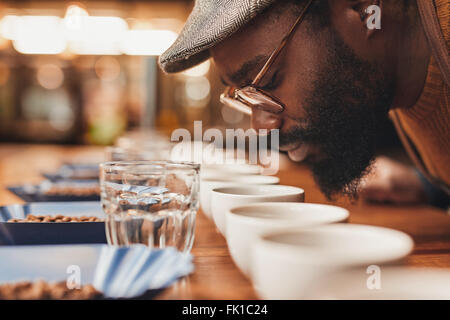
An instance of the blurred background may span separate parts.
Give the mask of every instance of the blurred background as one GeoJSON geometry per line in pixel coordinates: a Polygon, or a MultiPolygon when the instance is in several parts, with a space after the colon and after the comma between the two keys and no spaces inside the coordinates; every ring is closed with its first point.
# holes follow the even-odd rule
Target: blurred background
{"type": "MultiPolygon", "coordinates": [[[[23,1],[0,1],[0,142],[22,142],[109,145],[126,130],[153,128],[168,135],[176,128],[192,129],[194,120],[203,120],[203,130],[208,127],[225,128],[249,128],[249,119],[236,111],[222,107],[218,98],[223,89],[212,63],[208,61],[192,69],[177,75],[162,74],[157,65],[157,57],[172,44],[192,8],[194,1],[189,0],[141,1],[88,1],[74,2],[57,0],[51,1],[23,1]]],[[[398,145],[397,138],[389,122],[379,135],[384,145],[398,145]]]]}
{"type": "Polygon", "coordinates": [[[138,128],[154,128],[168,134],[178,127],[191,128],[194,120],[202,120],[205,126],[242,127],[246,122],[243,115],[228,109],[222,110],[218,97],[223,88],[215,73],[214,66],[208,61],[197,67],[177,75],[165,75],[157,67],[157,56],[172,44],[193,6],[193,1],[117,1],[1,1],[0,6],[0,141],[56,143],[111,144],[123,131],[138,128]]]}

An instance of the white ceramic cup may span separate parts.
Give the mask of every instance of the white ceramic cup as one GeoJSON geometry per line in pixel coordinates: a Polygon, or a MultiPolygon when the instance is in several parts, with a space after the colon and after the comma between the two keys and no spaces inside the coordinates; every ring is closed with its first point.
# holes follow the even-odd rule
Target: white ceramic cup
{"type": "Polygon", "coordinates": [[[252,203],[265,202],[304,202],[304,190],[298,187],[279,185],[248,185],[246,186],[217,187],[212,190],[211,195],[211,212],[216,226],[224,236],[226,233],[226,212],[232,208],[252,203]]]}
{"type": "Polygon", "coordinates": [[[207,178],[213,176],[228,174],[241,175],[254,175],[263,173],[263,169],[262,166],[243,163],[225,163],[223,164],[208,164],[202,165],[201,171],[200,173],[201,177],[207,178]]]}
{"type": "Polygon", "coordinates": [[[310,227],[323,224],[341,222],[345,221],[348,217],[350,213],[346,209],[334,206],[318,204],[291,202],[270,202],[266,203],[257,203],[233,208],[226,212],[226,239],[231,256],[233,260],[238,267],[245,275],[250,276],[250,247],[259,235],[269,232],[274,232],[291,227],[302,228],[310,227]]]}
{"type": "Polygon", "coordinates": [[[413,247],[413,241],[409,236],[402,232],[390,229],[372,226],[349,224],[332,224],[309,229],[285,231],[258,237],[251,249],[252,253],[251,274],[254,286],[261,298],[268,299],[302,299],[306,297],[308,288],[332,273],[352,268],[366,268],[372,265],[379,265],[399,260],[409,254],[413,247]]]}
{"type": "Polygon", "coordinates": [[[279,178],[274,176],[250,175],[217,174],[208,176],[200,179],[200,205],[204,213],[207,217],[212,218],[211,207],[211,193],[212,189],[219,187],[234,186],[239,186],[252,184],[253,185],[274,185],[279,183],[279,178]]]}
{"type": "Polygon", "coordinates": [[[319,282],[308,288],[306,299],[320,300],[324,299],[341,300],[438,300],[450,300],[450,271],[445,269],[408,267],[400,266],[384,266],[382,267],[372,266],[368,268],[358,268],[330,274],[319,282]]]}

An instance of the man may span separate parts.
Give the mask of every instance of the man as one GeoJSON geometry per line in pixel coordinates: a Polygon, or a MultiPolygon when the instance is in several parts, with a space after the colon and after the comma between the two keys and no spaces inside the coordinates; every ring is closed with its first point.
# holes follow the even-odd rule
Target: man
{"type": "MultiPolygon", "coordinates": [[[[221,98],[225,104],[250,114],[254,129],[280,129],[280,149],[287,152],[292,161],[304,161],[309,165],[320,188],[330,198],[339,193],[355,194],[362,179],[369,171],[374,155],[379,124],[388,115],[392,118],[406,148],[426,181],[409,169],[405,169],[405,179],[397,179],[409,188],[417,199],[426,194],[425,189],[445,193],[447,199],[450,185],[450,121],[449,98],[450,66],[448,53],[449,37],[449,0],[443,0],[222,0],[198,0],[178,40],[160,58],[160,66],[167,72],[179,72],[212,57],[225,84],[230,86],[221,98]]],[[[368,180],[363,185],[368,196],[375,185],[368,180]]],[[[389,185],[387,195],[396,190],[389,185]]]]}

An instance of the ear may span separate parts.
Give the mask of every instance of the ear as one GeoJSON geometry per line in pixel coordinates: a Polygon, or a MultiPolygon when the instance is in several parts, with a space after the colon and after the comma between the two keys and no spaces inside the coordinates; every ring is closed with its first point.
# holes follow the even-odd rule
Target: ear
{"type": "Polygon", "coordinates": [[[354,12],[354,19],[358,15],[362,25],[366,31],[366,37],[369,38],[373,36],[377,31],[381,29],[381,21],[383,9],[383,0],[347,0],[347,9],[354,12]]]}

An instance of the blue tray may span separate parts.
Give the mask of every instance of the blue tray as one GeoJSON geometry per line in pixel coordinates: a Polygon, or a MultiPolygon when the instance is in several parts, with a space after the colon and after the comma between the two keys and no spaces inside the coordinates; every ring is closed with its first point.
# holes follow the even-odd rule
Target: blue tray
{"type": "Polygon", "coordinates": [[[95,216],[104,220],[105,216],[102,210],[100,202],[70,202],[66,203],[58,202],[50,202],[48,203],[32,203],[21,205],[13,205],[0,207],[0,245],[18,245],[41,244],[71,244],[94,243],[106,243],[105,226],[103,222],[73,222],[47,223],[43,222],[37,223],[6,222],[10,219],[15,218],[24,219],[28,214],[41,215],[55,215],[59,214],[69,216],[95,216]]]}
{"type": "Polygon", "coordinates": [[[76,187],[77,186],[81,187],[84,185],[91,185],[99,183],[97,180],[59,180],[55,182],[49,181],[45,181],[38,185],[30,185],[14,186],[8,187],[8,190],[15,194],[23,200],[27,202],[55,202],[78,201],[100,201],[100,195],[75,196],[73,195],[47,195],[41,190],[45,189],[42,187],[45,183],[47,186],[51,185],[67,185],[76,187]]]}
{"type": "Polygon", "coordinates": [[[54,173],[43,173],[43,176],[52,181],[66,180],[70,179],[77,180],[94,180],[92,179],[98,180],[99,176],[99,163],[95,164],[66,164],[62,165],[58,171],[54,173]]]}

